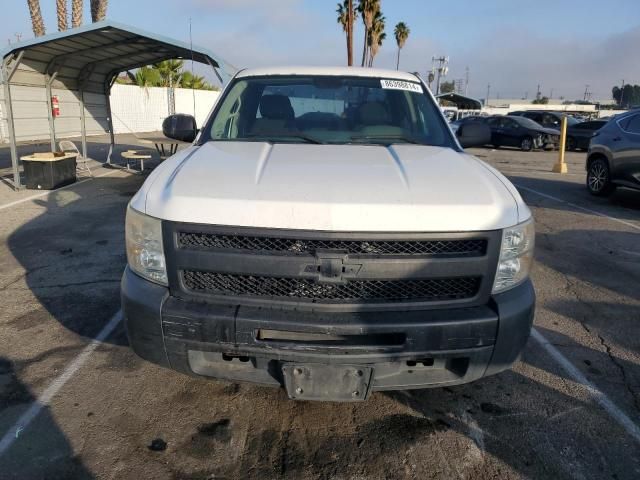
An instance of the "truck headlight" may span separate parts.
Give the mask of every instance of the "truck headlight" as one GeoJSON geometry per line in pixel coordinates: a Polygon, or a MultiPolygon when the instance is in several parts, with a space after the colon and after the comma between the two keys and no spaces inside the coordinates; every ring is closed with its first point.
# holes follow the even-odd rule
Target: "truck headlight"
{"type": "Polygon", "coordinates": [[[524,222],[513,227],[503,229],[500,257],[496,272],[492,293],[499,293],[516,286],[523,282],[528,277],[533,258],[533,254],[535,238],[535,233],[533,220],[532,218],[524,222]]]}
{"type": "Polygon", "coordinates": [[[127,259],[130,268],[136,273],[146,279],[162,285],[168,285],[162,237],[162,227],[159,219],[141,213],[128,206],[126,216],[125,235],[127,259]]]}

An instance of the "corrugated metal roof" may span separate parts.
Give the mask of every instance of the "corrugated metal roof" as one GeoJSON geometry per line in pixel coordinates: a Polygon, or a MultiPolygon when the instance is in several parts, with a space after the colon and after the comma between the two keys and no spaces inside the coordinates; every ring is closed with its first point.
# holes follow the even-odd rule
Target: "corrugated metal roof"
{"type": "Polygon", "coordinates": [[[25,66],[12,82],[28,85],[38,85],[42,82],[40,74],[52,74],[57,71],[56,81],[72,89],[77,89],[79,83],[83,83],[87,91],[103,92],[113,77],[122,71],[156,63],[163,60],[178,58],[189,59],[216,67],[225,83],[236,70],[233,66],[207,49],[194,45],[192,51],[189,44],[108,20],[12,44],[0,52],[3,59],[13,54],[24,52],[21,63],[25,66]],[[29,72],[36,74],[30,80],[29,72]]]}
{"type": "Polygon", "coordinates": [[[482,103],[478,100],[474,98],[465,96],[454,92],[450,92],[437,95],[435,98],[439,100],[446,100],[456,104],[457,107],[463,109],[474,109],[478,110],[482,108],[482,103]]]}

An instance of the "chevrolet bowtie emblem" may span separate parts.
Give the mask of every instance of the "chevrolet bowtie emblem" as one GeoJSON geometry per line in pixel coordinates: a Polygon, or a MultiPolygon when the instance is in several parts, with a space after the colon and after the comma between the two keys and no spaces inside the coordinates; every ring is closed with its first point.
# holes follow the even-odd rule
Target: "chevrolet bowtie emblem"
{"type": "Polygon", "coordinates": [[[349,261],[348,255],[340,253],[317,251],[315,255],[316,259],[315,263],[304,266],[304,275],[313,278],[319,283],[344,283],[347,279],[356,277],[363,265],[361,264],[349,261]]]}

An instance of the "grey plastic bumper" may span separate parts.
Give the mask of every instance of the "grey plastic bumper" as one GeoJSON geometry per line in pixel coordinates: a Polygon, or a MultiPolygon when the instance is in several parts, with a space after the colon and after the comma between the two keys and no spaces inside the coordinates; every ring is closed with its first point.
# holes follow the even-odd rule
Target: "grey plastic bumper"
{"type": "Polygon", "coordinates": [[[133,274],[127,267],[121,283],[122,304],[130,345],[139,356],[154,363],[186,373],[238,381],[246,381],[274,385],[284,385],[282,366],[286,364],[309,364],[360,365],[374,368],[371,390],[422,388],[466,383],[507,369],[517,360],[530,334],[535,306],[535,294],[530,280],[509,291],[492,297],[489,305],[479,307],[414,311],[331,313],[320,313],[229,305],[190,302],[171,297],[167,288],[149,282],[133,274]],[[329,334],[349,341],[333,343],[307,341],[261,340],[257,333],[265,330],[306,335],[329,334]]]}

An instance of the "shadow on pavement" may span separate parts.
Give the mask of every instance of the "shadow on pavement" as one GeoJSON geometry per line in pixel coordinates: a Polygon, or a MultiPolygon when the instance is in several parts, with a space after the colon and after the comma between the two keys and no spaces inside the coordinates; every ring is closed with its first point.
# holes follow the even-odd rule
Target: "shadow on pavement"
{"type": "MultiPolygon", "coordinates": [[[[14,258],[19,262],[26,272],[17,278],[16,282],[24,280],[42,307],[14,319],[10,322],[27,333],[29,329],[37,327],[50,316],[66,328],[83,337],[93,338],[120,307],[119,282],[126,263],[124,240],[124,222],[127,203],[141,185],[145,177],[140,175],[132,175],[125,178],[103,177],[59,191],[52,192],[49,196],[34,200],[44,211],[15,230],[8,239],[8,246],[14,258]]],[[[121,334],[109,341],[126,345],[126,337],[121,334]]]]}
{"type": "MultiPolygon", "coordinates": [[[[624,188],[618,188],[609,198],[597,197],[590,194],[583,183],[578,183],[567,180],[529,177],[515,176],[509,175],[509,179],[517,186],[522,186],[544,194],[553,196],[560,199],[586,208],[593,209],[602,213],[626,220],[640,220],[640,191],[624,188]]],[[[545,202],[545,208],[576,212],[575,208],[565,203],[549,200],[525,190],[521,193],[525,196],[530,195],[545,202]]],[[[588,213],[578,209],[580,213],[588,213]]]]}
{"type": "Polygon", "coordinates": [[[606,230],[565,229],[556,233],[546,233],[538,232],[536,236],[536,261],[568,277],[608,290],[618,295],[626,296],[635,300],[640,300],[640,233],[606,230]]]}
{"type": "MultiPolygon", "coordinates": [[[[77,456],[65,435],[57,424],[49,410],[46,406],[31,425],[18,433],[13,445],[0,456],[0,478],[7,480],[41,479],[54,480],[79,479],[90,479],[94,477],[85,466],[81,458],[77,456]]],[[[27,409],[35,399],[26,386],[21,383],[16,371],[24,366],[16,366],[6,358],[0,356],[0,436],[4,435],[23,411],[27,409]]]]}

